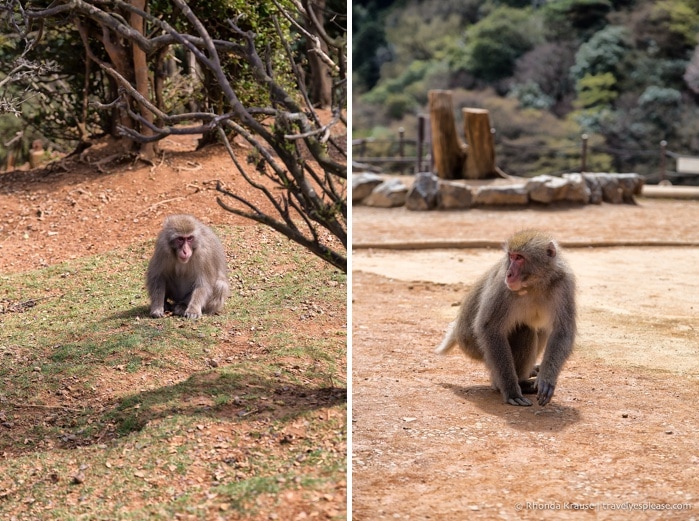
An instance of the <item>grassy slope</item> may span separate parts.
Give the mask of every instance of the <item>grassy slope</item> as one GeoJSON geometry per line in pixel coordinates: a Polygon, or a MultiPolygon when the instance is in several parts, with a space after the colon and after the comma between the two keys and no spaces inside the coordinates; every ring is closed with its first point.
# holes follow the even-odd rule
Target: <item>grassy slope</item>
{"type": "Polygon", "coordinates": [[[143,275],[152,244],[144,244],[27,273],[1,277],[0,328],[0,513],[23,519],[144,519],[287,518],[315,512],[326,518],[344,517],[346,496],[346,277],[271,231],[257,226],[217,230],[228,250],[232,293],[223,314],[195,322],[172,317],[159,320],[148,319],[143,275]]]}

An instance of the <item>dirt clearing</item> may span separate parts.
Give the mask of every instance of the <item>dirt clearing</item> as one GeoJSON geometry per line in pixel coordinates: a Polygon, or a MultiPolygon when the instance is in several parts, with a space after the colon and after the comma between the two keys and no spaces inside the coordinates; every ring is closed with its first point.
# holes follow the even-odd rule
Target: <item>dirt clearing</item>
{"type": "MultiPolygon", "coordinates": [[[[502,404],[499,393],[490,388],[486,367],[457,353],[439,358],[432,353],[457,311],[457,305],[474,280],[502,254],[496,249],[455,249],[394,251],[358,248],[353,253],[353,510],[355,519],[699,519],[699,421],[696,407],[699,373],[699,247],[567,248],[565,253],[578,278],[579,328],[575,352],[564,368],[552,402],[547,407],[515,407],[502,404]]],[[[354,208],[354,243],[453,241],[503,241],[511,232],[534,225],[549,230],[563,242],[607,243],[616,240],[655,243],[697,244],[698,239],[699,203],[641,199],[639,206],[599,207],[423,213],[354,208]]]]}

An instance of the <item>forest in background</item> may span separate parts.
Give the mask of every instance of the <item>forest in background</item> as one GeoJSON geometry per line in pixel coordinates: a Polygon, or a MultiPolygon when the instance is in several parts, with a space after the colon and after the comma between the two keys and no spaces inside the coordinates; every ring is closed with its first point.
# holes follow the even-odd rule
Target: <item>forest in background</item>
{"type": "MultiPolygon", "coordinates": [[[[580,135],[589,134],[588,170],[596,171],[636,172],[652,178],[658,175],[661,140],[667,141],[667,151],[682,155],[699,155],[699,0],[485,0],[398,0],[362,0],[352,3],[353,29],[353,138],[393,139],[402,126],[407,137],[415,137],[417,114],[427,113],[427,94],[430,89],[452,89],[459,126],[461,107],[488,108],[496,134],[497,162],[507,173],[519,175],[555,174],[579,168],[579,161],[571,160],[580,148],[580,135]]],[[[674,169],[674,161],[669,161],[668,170],[674,169]]]]}

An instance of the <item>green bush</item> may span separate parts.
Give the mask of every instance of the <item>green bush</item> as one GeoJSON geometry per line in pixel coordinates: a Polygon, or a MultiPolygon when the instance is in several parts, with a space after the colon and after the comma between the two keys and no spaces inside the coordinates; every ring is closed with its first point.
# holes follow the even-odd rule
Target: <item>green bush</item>
{"type": "Polygon", "coordinates": [[[609,26],[594,34],[588,41],[580,46],[575,56],[575,64],[571,68],[570,73],[572,78],[578,80],[587,75],[597,75],[605,73],[615,73],[628,50],[627,38],[628,34],[626,28],[619,26],[609,26]]]}
{"type": "Polygon", "coordinates": [[[417,103],[412,97],[407,94],[401,93],[391,94],[387,97],[386,106],[387,115],[394,120],[399,120],[408,112],[412,111],[417,107],[417,103]]]}
{"type": "Polygon", "coordinates": [[[493,81],[513,75],[516,60],[539,43],[539,33],[536,27],[537,19],[529,9],[517,9],[506,7],[501,7],[494,10],[490,14],[468,29],[466,33],[466,44],[460,51],[464,54],[460,56],[459,49],[452,53],[452,60],[456,65],[462,64],[463,68],[480,79],[487,81],[493,81]]]}

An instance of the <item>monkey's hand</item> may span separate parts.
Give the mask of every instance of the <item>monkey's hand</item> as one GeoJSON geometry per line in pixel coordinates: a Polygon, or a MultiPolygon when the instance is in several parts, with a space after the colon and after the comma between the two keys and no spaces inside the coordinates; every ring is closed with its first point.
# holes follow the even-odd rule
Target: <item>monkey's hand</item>
{"type": "Polygon", "coordinates": [[[150,310],[150,316],[153,318],[162,318],[164,315],[164,309],[162,308],[155,308],[150,310]]]}
{"type": "Polygon", "coordinates": [[[512,396],[507,398],[507,403],[511,405],[520,406],[531,406],[532,402],[523,396],[521,395],[519,396],[512,396]]]}
{"type": "Polygon", "coordinates": [[[543,381],[538,377],[536,382],[537,392],[537,399],[540,406],[544,406],[549,403],[554,393],[555,388],[555,384],[545,381],[543,381]]]}

